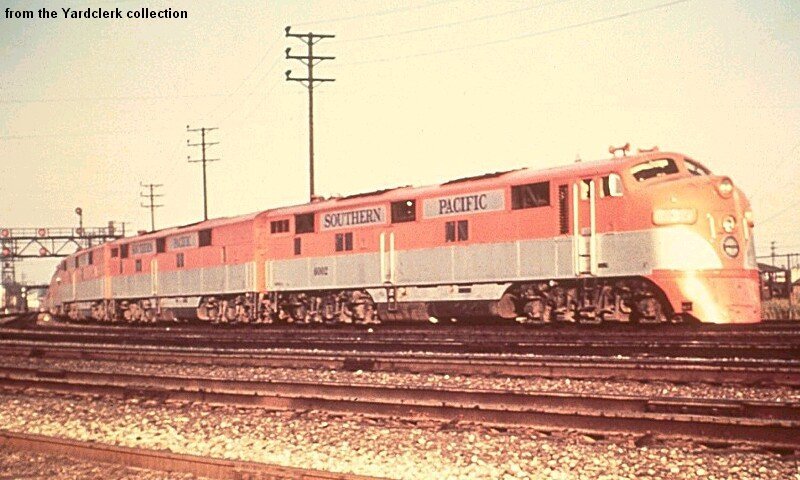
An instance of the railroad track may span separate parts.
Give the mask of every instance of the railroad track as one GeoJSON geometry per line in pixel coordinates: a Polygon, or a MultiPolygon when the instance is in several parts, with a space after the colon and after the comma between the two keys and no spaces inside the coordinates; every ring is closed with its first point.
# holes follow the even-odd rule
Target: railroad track
{"type": "Polygon", "coordinates": [[[289,478],[300,478],[310,480],[376,480],[376,478],[342,473],[336,473],[252,462],[239,461],[197,456],[145,449],[139,449],[35,435],[0,430],[0,446],[37,453],[62,455],[94,462],[110,463],[158,471],[187,473],[212,479],[235,480],[271,480],[289,478]]]}
{"type": "Polygon", "coordinates": [[[677,436],[726,442],[747,443],[792,450],[800,449],[800,404],[778,402],[584,395],[580,394],[418,388],[313,382],[271,382],[209,379],[204,377],[162,376],[12,367],[0,367],[0,386],[12,389],[37,389],[71,394],[92,395],[96,394],[212,403],[280,410],[324,410],[336,413],[348,413],[499,425],[525,425],[545,429],[575,429],[588,432],[645,434],[653,431],[664,436],[677,436]]]}
{"type": "Polygon", "coordinates": [[[738,338],[744,336],[793,335],[800,336],[800,320],[769,321],[753,324],[650,325],[575,325],[565,324],[542,326],[522,326],[511,320],[472,321],[431,325],[425,322],[403,322],[374,325],[338,325],[332,326],[316,324],[308,325],[264,324],[210,324],[203,322],[183,322],[133,325],[122,323],[110,324],[65,322],[56,320],[49,322],[40,322],[35,328],[40,331],[77,331],[96,333],[123,332],[135,335],[154,333],[168,329],[174,332],[205,333],[213,332],[216,336],[234,335],[244,330],[257,336],[266,332],[273,334],[302,334],[309,331],[323,335],[333,335],[351,332],[363,332],[371,328],[380,334],[425,335],[466,335],[478,332],[498,335],[534,337],[538,338],[582,336],[602,338],[610,336],[635,337],[643,335],[650,338],[673,337],[716,337],[722,335],[738,338]]]}
{"type": "Polygon", "coordinates": [[[24,313],[4,314],[0,317],[0,327],[9,328],[23,328],[31,324],[37,320],[38,313],[34,312],[28,312],[24,313]]]}
{"type": "Polygon", "coordinates": [[[40,345],[35,347],[15,346],[0,347],[0,357],[4,358],[70,360],[147,363],[153,364],[228,367],[252,367],[357,371],[402,372],[424,374],[478,375],[515,377],[568,378],[574,379],[654,381],[692,383],[800,386],[800,361],[723,360],[650,358],[592,358],[563,356],[547,357],[480,355],[464,356],[442,355],[428,355],[424,356],[372,353],[339,353],[313,352],[303,353],[222,351],[218,350],[139,348],[105,348],[88,350],[79,346],[52,346],[40,345]]]}
{"type": "Polygon", "coordinates": [[[710,336],[684,335],[671,336],[655,333],[641,333],[622,336],[607,332],[597,335],[583,334],[579,329],[577,334],[543,336],[538,332],[522,329],[511,332],[507,329],[465,329],[443,330],[429,329],[373,331],[366,330],[310,329],[216,330],[210,335],[211,329],[148,330],[126,328],[117,330],[107,327],[100,331],[83,331],[77,328],[52,330],[4,328],[0,330],[0,343],[11,344],[55,343],[93,345],[124,345],[215,348],[220,349],[312,349],[338,351],[473,353],[509,353],[546,355],[687,357],[696,358],[759,358],[792,360],[800,357],[800,335],[777,334],[744,334],[734,338],[730,332],[721,332],[710,336]]]}

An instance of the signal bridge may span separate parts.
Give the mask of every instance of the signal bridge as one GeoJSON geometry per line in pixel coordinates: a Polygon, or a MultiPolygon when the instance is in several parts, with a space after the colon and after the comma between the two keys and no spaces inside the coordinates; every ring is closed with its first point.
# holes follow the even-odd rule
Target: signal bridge
{"type": "Polygon", "coordinates": [[[3,288],[0,300],[0,307],[7,308],[15,303],[11,297],[18,295],[25,296],[24,292],[47,286],[36,285],[28,286],[21,285],[16,282],[16,262],[28,258],[56,258],[65,257],[78,250],[121,238],[125,236],[125,226],[123,222],[122,228],[117,228],[113,222],[109,222],[108,227],[90,228],[52,227],[30,228],[0,228],[0,260],[2,264],[2,280],[0,284],[3,288]]]}

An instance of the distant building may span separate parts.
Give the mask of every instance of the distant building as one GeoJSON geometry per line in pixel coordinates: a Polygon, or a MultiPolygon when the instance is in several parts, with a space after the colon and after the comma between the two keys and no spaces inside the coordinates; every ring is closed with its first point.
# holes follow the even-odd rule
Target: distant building
{"type": "MultiPolygon", "coordinates": [[[[779,266],[775,266],[758,262],[758,266],[760,274],[761,294],[762,299],[767,300],[773,298],[788,298],[793,289],[794,285],[790,285],[789,277],[791,272],[787,269],[779,266]]],[[[800,277],[796,278],[800,281],[800,277]]],[[[792,280],[796,279],[792,277],[792,280]]]]}

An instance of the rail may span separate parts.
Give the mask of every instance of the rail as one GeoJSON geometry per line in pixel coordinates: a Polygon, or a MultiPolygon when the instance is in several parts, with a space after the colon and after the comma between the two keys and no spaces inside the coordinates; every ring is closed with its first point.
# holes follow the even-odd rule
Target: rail
{"type": "Polygon", "coordinates": [[[89,461],[109,463],[158,471],[186,473],[207,478],[225,480],[272,480],[280,478],[300,478],[310,480],[376,480],[376,477],[369,477],[344,473],[337,473],[252,462],[230,460],[144,449],[138,449],[87,442],[0,430],[0,446],[36,453],[64,455],[89,461]]]}
{"type": "Polygon", "coordinates": [[[470,356],[428,355],[423,357],[400,355],[316,352],[312,353],[252,352],[168,348],[164,349],[118,348],[108,347],[89,350],[79,346],[0,346],[0,357],[38,358],[49,359],[194,365],[224,367],[251,367],[350,370],[460,375],[497,375],[495,376],[648,381],[724,384],[800,386],[800,362],[731,359],[725,360],[646,358],[635,359],[568,357],[546,357],[470,356]]]}
{"type": "Polygon", "coordinates": [[[630,396],[589,396],[577,394],[389,387],[385,386],[295,382],[272,382],[221,380],[198,377],[179,377],[2,367],[0,371],[0,386],[12,388],[30,388],[73,394],[96,394],[202,402],[279,410],[325,410],[333,412],[509,425],[527,425],[544,429],[574,429],[590,432],[619,432],[640,433],[657,432],[661,435],[763,445],[775,448],[800,449],[800,404],[777,402],[634,397],[630,396]]]}

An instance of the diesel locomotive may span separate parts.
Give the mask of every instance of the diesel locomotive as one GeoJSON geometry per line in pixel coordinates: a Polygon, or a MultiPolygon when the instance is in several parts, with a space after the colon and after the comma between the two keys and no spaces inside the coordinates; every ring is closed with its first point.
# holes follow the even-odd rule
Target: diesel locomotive
{"type": "Polygon", "coordinates": [[[541,170],[522,169],[460,179],[423,187],[402,187],[278,208],[232,218],[222,218],[130,237],[79,251],[61,262],[52,278],[45,302],[50,312],[77,320],[141,323],[190,319],[212,322],[269,323],[363,323],[479,317],[513,318],[523,323],[670,323],[674,322],[751,323],[760,321],[759,275],[754,252],[753,215],[747,199],[728,177],[717,175],[686,155],[655,150],[541,170]]]}

